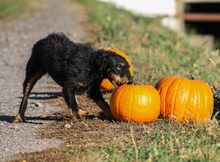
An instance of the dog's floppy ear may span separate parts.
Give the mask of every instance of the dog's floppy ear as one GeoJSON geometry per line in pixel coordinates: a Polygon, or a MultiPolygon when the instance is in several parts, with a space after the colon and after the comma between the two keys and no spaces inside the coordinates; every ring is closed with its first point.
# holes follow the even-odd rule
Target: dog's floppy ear
{"type": "Polygon", "coordinates": [[[105,66],[106,66],[108,62],[108,58],[106,57],[104,57],[102,61],[102,64],[100,68],[101,69],[103,70],[105,66]]]}
{"type": "Polygon", "coordinates": [[[93,58],[94,56],[93,61],[93,67],[96,72],[97,74],[98,72],[98,74],[103,76],[107,67],[108,63],[108,59],[109,59],[108,53],[105,53],[107,52],[103,50],[99,50],[95,52],[93,58]]]}

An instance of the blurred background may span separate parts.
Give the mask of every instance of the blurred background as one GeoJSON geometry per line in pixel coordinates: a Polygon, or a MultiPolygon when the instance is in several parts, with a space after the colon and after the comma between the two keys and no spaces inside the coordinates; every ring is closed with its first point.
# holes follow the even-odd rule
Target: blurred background
{"type": "Polygon", "coordinates": [[[134,1],[130,0],[100,0],[100,1],[113,3],[117,6],[131,11],[136,14],[141,15],[148,16],[146,17],[162,18],[161,23],[165,26],[175,31],[180,32],[187,34],[192,33],[197,34],[197,43],[204,44],[208,47],[213,48],[216,44],[217,48],[219,46],[220,30],[220,0],[155,0],[151,1],[143,0],[134,1]]]}

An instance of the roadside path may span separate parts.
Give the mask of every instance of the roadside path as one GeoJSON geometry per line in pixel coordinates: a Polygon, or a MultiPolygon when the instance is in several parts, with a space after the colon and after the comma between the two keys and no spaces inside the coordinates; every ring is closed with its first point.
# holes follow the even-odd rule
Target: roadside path
{"type": "Polygon", "coordinates": [[[46,103],[46,99],[60,91],[52,88],[53,82],[49,77],[43,77],[36,85],[33,90],[34,93],[30,96],[30,98],[26,114],[27,121],[31,123],[13,124],[11,122],[18,111],[22,93],[22,84],[24,77],[26,63],[30,55],[33,44],[38,40],[46,36],[52,32],[63,32],[73,40],[76,41],[82,41],[85,37],[84,31],[81,27],[81,23],[84,19],[82,11],[78,5],[64,0],[42,0],[41,4],[43,7],[41,11],[35,16],[25,15],[11,22],[7,22],[7,24],[0,25],[0,102],[0,161],[4,161],[9,159],[14,155],[18,153],[37,151],[47,148],[57,146],[63,142],[56,139],[37,139],[36,135],[39,129],[53,121],[45,120],[45,117],[51,117],[55,109],[52,105],[46,103]]]}

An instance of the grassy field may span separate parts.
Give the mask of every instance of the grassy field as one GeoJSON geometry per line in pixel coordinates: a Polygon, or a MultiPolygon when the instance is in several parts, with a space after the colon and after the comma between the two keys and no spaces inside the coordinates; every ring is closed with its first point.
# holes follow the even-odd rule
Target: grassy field
{"type": "Polygon", "coordinates": [[[33,3],[33,1],[31,0],[1,0],[0,3],[0,20],[17,16],[31,9],[31,7],[33,3]]]}
{"type": "MultiPolygon", "coordinates": [[[[84,96],[79,97],[80,106],[87,109],[90,114],[83,120],[72,122],[68,121],[64,112],[57,112],[57,122],[47,127],[40,133],[42,138],[58,138],[66,141],[66,144],[58,148],[51,149],[40,152],[21,154],[17,156],[17,159],[31,161],[37,161],[36,159],[44,161],[52,160],[65,161],[71,160],[74,161],[116,161],[120,162],[131,161],[149,161],[168,162],[173,161],[177,162],[186,161],[204,161],[220,162],[220,132],[219,121],[214,119],[203,125],[190,124],[186,125],[182,125],[176,122],[171,122],[164,119],[158,119],[156,122],[147,124],[139,124],[128,122],[110,122],[104,119],[96,105],[84,96]]],[[[117,9],[112,5],[97,2],[93,0],[78,0],[88,13],[89,21],[85,25],[90,33],[90,41],[95,43],[96,47],[114,47],[120,49],[129,55],[135,68],[135,81],[142,83],[148,83],[155,85],[158,80],[167,75],[174,75],[187,76],[192,75],[197,79],[202,79],[211,84],[219,87],[218,83],[220,78],[218,74],[220,63],[219,55],[218,51],[210,51],[198,46],[188,38],[171,31],[161,26],[158,20],[133,15],[121,9],[117,9]]],[[[56,106],[65,106],[64,99],[60,98],[49,101],[56,106]]],[[[109,99],[110,94],[106,94],[104,98],[109,99]]]]}

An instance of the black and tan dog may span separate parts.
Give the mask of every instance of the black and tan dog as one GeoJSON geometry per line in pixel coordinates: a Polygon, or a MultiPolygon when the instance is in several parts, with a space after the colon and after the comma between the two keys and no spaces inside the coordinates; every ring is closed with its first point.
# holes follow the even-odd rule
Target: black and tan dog
{"type": "Polygon", "coordinates": [[[24,122],[24,115],[26,110],[28,97],[33,87],[38,80],[45,74],[49,74],[55,82],[59,84],[62,88],[64,98],[67,104],[71,111],[72,117],[80,118],[85,113],[83,110],[79,109],[76,100],[75,95],[82,92],[86,92],[95,102],[103,111],[105,115],[109,118],[111,118],[111,113],[108,104],[104,100],[101,92],[99,88],[100,83],[103,78],[107,78],[115,85],[119,86],[128,82],[132,82],[132,78],[129,71],[129,65],[124,58],[118,55],[113,52],[107,51],[100,49],[101,50],[96,49],[92,46],[87,44],[82,44],[74,43],[63,34],[61,33],[54,33],[49,35],[45,38],[38,41],[34,46],[32,50],[32,54],[27,64],[26,69],[26,77],[23,84],[23,98],[20,107],[19,112],[14,121],[15,122],[24,122]]]}

